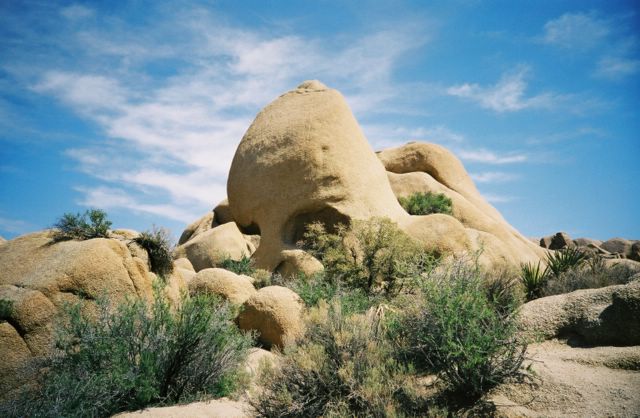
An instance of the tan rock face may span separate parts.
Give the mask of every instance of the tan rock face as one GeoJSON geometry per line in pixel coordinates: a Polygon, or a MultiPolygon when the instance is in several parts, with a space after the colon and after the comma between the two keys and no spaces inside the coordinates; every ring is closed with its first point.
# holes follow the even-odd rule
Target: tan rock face
{"type": "Polygon", "coordinates": [[[286,250],[282,251],[283,260],[276,269],[276,272],[280,274],[284,277],[295,277],[300,274],[307,276],[311,276],[324,270],[322,263],[314,257],[302,250],[298,249],[294,250],[286,250]]]}
{"type": "Polygon", "coordinates": [[[578,335],[588,344],[603,345],[640,345],[640,280],[636,280],[626,285],[619,285],[596,289],[588,289],[575,291],[567,294],[551,296],[534,300],[523,305],[519,315],[523,328],[535,338],[540,336],[546,339],[565,336],[578,335]]]}
{"type": "Polygon", "coordinates": [[[301,237],[306,223],[317,220],[333,223],[384,215],[393,219],[402,218],[404,212],[397,202],[386,179],[385,171],[373,152],[341,94],[316,81],[302,83],[298,88],[281,96],[261,111],[244,136],[233,159],[227,186],[229,204],[233,217],[242,227],[260,229],[261,241],[254,257],[258,267],[273,270],[282,261],[281,250],[292,248],[301,237]]]}
{"type": "Polygon", "coordinates": [[[214,228],[217,224],[214,219],[214,212],[212,211],[206,214],[186,227],[179,238],[178,245],[181,245],[194,238],[200,234],[214,228]]]}
{"type": "Polygon", "coordinates": [[[189,290],[192,295],[204,293],[213,294],[220,296],[234,304],[240,305],[256,293],[256,291],[249,277],[235,274],[233,272],[218,268],[209,268],[199,271],[189,283],[189,290]]]}
{"type": "Polygon", "coordinates": [[[490,246],[481,260],[488,265],[505,262],[514,265],[524,261],[537,261],[545,252],[532,244],[506,223],[500,214],[481,197],[459,160],[444,148],[433,144],[415,143],[381,152],[376,157],[341,94],[316,81],[310,81],[281,96],[262,110],[247,131],[238,147],[232,163],[227,186],[229,206],[233,219],[246,231],[260,231],[261,242],[253,257],[256,267],[274,271],[283,261],[287,250],[293,250],[309,222],[320,221],[330,226],[373,217],[386,217],[397,223],[401,229],[440,253],[473,251],[490,246]],[[437,189],[455,197],[458,207],[453,217],[446,215],[412,217],[403,210],[395,196],[424,190],[437,189]],[[412,184],[404,185],[405,179],[412,184]]]}
{"type": "Polygon", "coordinates": [[[286,288],[278,286],[268,286],[259,290],[243,304],[243,309],[238,318],[238,325],[243,330],[256,330],[259,334],[259,340],[268,346],[275,346],[282,348],[291,343],[302,334],[303,329],[302,318],[303,303],[299,296],[294,292],[286,288]]]}
{"type": "Polygon", "coordinates": [[[222,224],[235,221],[234,220],[230,210],[229,204],[227,199],[222,200],[214,209],[215,219],[216,224],[222,224]]]}
{"type": "Polygon", "coordinates": [[[208,268],[214,268],[223,258],[230,258],[234,260],[239,260],[246,256],[251,256],[253,250],[233,221],[216,227],[199,234],[195,238],[191,239],[184,244],[178,247],[175,252],[177,258],[186,257],[191,263],[196,272],[208,268]]]}
{"type": "MultiPolygon", "coordinates": [[[[0,338],[0,354],[9,352],[26,353],[23,348],[28,347],[28,357],[16,354],[24,363],[12,364],[6,367],[17,369],[27,365],[30,360],[49,353],[52,342],[53,321],[65,302],[91,301],[103,295],[116,301],[127,296],[136,296],[151,300],[153,274],[148,271],[146,264],[142,259],[133,256],[124,239],[95,239],[84,241],[53,242],[49,230],[22,236],[8,242],[0,247],[0,299],[11,301],[14,308],[10,318],[3,318],[1,328],[8,338],[0,338]],[[16,342],[16,332],[22,342],[16,342]]],[[[180,283],[170,280],[169,290],[179,291],[180,283]]],[[[28,376],[16,376],[14,384],[23,383],[28,380],[28,376]]],[[[14,358],[3,354],[3,359],[14,358]]],[[[6,392],[0,392],[1,398],[6,392]]]]}

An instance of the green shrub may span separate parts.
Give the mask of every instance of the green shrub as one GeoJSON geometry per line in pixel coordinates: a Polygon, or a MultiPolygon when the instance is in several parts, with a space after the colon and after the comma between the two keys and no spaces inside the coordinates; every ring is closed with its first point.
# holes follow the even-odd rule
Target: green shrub
{"type": "Polygon", "coordinates": [[[438,213],[450,215],[452,214],[452,200],[442,193],[436,193],[428,192],[426,193],[415,193],[407,197],[401,197],[398,200],[402,207],[411,215],[426,215],[438,213]]]}
{"type": "Polygon", "coordinates": [[[272,280],[273,274],[267,270],[261,269],[257,269],[251,273],[251,277],[255,280],[253,284],[256,289],[258,289],[269,286],[273,284],[273,278],[272,280]]]}
{"type": "Polygon", "coordinates": [[[424,272],[430,270],[435,264],[435,258],[424,250],[419,244],[399,229],[395,223],[386,218],[373,218],[367,221],[355,220],[349,229],[343,225],[337,226],[335,234],[328,232],[322,223],[314,223],[308,226],[304,238],[303,248],[324,263],[326,278],[334,283],[354,288],[360,288],[371,294],[382,293],[388,295],[393,295],[415,286],[424,272]]]}
{"type": "Polygon", "coordinates": [[[76,213],[78,214],[66,213],[52,226],[56,229],[53,236],[55,241],[74,240],[86,240],[94,238],[106,238],[108,235],[108,231],[112,223],[107,219],[107,215],[104,211],[97,209],[89,209],[84,214],[76,213]]]}
{"type": "Polygon", "coordinates": [[[502,315],[508,315],[523,303],[524,295],[518,279],[512,271],[506,270],[497,270],[483,274],[482,281],[482,286],[488,300],[496,311],[502,315]]]}
{"type": "Polygon", "coordinates": [[[573,269],[578,268],[587,258],[587,253],[576,247],[568,247],[557,251],[551,251],[547,253],[547,266],[549,273],[558,278],[561,274],[573,269]]]}
{"type": "Polygon", "coordinates": [[[68,320],[60,330],[57,340],[57,353],[48,360],[47,369],[41,389],[22,400],[11,416],[110,416],[121,411],[136,410],[152,405],[166,405],[209,396],[225,396],[239,385],[239,367],[252,343],[251,336],[242,334],[233,323],[233,315],[228,305],[211,296],[201,295],[190,298],[184,297],[181,304],[173,310],[157,286],[154,304],[150,305],[139,299],[126,301],[114,309],[104,300],[98,301],[96,315],[84,315],[85,309],[80,304],[68,308],[68,320]]]}
{"type": "Polygon", "coordinates": [[[144,231],[137,237],[132,240],[146,250],[149,258],[150,270],[163,278],[171,274],[173,270],[172,247],[169,233],[166,229],[153,227],[152,231],[144,231]]]}
{"type": "Polygon", "coordinates": [[[528,301],[538,298],[542,295],[543,288],[548,278],[548,272],[547,268],[541,270],[540,261],[536,264],[531,263],[521,264],[521,274],[520,279],[525,289],[526,297],[528,301]]]}
{"type": "Polygon", "coordinates": [[[519,376],[527,345],[517,338],[517,322],[512,314],[498,313],[487,298],[479,272],[476,267],[458,261],[444,272],[425,282],[422,295],[417,304],[400,315],[399,323],[393,327],[395,331],[394,339],[399,342],[399,353],[419,370],[437,373],[448,386],[451,393],[477,398],[492,387],[510,378],[519,376]]]}
{"type": "Polygon", "coordinates": [[[14,304],[12,300],[4,299],[0,299],[0,320],[6,320],[12,317],[14,313],[14,304]]]}
{"type": "Polygon", "coordinates": [[[218,264],[217,262],[218,267],[231,271],[237,274],[242,275],[252,276],[256,271],[252,264],[250,257],[243,256],[240,260],[234,260],[228,257],[223,258],[218,264]]]}
{"type": "Polygon", "coordinates": [[[381,317],[374,312],[368,315],[345,316],[341,310],[340,304],[333,302],[330,307],[326,304],[312,310],[307,321],[307,331],[300,344],[284,357],[280,369],[267,371],[263,377],[264,391],[250,401],[259,417],[312,417],[327,416],[380,417],[395,416],[398,406],[394,395],[405,385],[405,370],[392,358],[390,345],[384,337],[381,326],[381,317]]]}
{"type": "Polygon", "coordinates": [[[576,290],[598,288],[629,283],[631,279],[639,270],[624,264],[620,264],[608,266],[600,256],[594,255],[588,259],[578,267],[569,270],[560,274],[559,276],[550,278],[545,284],[542,290],[542,296],[548,296],[572,292],[576,290]]]}

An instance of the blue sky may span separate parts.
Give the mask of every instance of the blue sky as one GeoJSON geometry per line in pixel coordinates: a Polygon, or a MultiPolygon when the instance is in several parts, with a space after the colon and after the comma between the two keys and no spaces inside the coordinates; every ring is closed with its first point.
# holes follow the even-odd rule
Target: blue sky
{"type": "Polygon", "coordinates": [[[605,239],[616,236],[640,239],[640,14],[638,1],[475,1],[432,2],[295,1],[109,2],[1,1],[0,7],[0,235],[7,238],[51,226],[61,214],[93,207],[105,208],[116,227],[145,230],[153,224],[168,227],[175,235],[225,197],[226,177],[234,150],[256,113],[274,98],[307,79],[317,79],[343,92],[375,150],[415,140],[432,141],[448,147],[462,160],[483,195],[523,234],[537,237],[562,230],[573,235],[605,239]]]}

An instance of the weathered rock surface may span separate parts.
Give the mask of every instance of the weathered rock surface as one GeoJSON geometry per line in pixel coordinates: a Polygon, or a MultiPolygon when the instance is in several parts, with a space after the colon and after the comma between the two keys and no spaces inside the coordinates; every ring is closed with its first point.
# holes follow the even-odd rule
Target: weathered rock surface
{"type": "Polygon", "coordinates": [[[301,238],[307,223],[320,221],[330,226],[373,217],[387,217],[397,223],[401,229],[441,253],[475,251],[482,247],[489,249],[481,260],[486,264],[516,263],[537,260],[544,252],[528,242],[504,222],[500,214],[481,197],[459,161],[445,149],[431,144],[413,144],[380,153],[377,158],[341,94],[317,81],[308,81],[279,97],[260,112],[240,142],[232,163],[227,186],[229,205],[233,218],[244,231],[260,231],[261,242],[253,257],[257,267],[274,271],[284,259],[283,251],[295,249],[295,242],[301,238]],[[457,193],[468,202],[467,206],[485,214],[485,218],[509,231],[510,239],[517,243],[514,250],[511,243],[497,245],[500,239],[491,232],[468,229],[460,220],[448,215],[411,216],[402,209],[387,178],[387,170],[398,174],[418,172],[429,176],[437,183],[457,193]]]}
{"type": "Polygon", "coordinates": [[[300,274],[307,276],[311,276],[316,273],[322,272],[324,268],[321,262],[311,255],[304,251],[299,249],[293,250],[285,250],[281,252],[283,260],[276,269],[276,272],[281,274],[284,278],[292,277],[296,277],[300,274]]]}
{"type": "Polygon", "coordinates": [[[634,243],[632,241],[621,238],[612,238],[602,243],[601,247],[605,250],[611,253],[619,254],[623,258],[630,258],[631,252],[632,247],[634,243]]]}
{"type": "Polygon", "coordinates": [[[505,383],[494,389],[487,399],[495,405],[497,410],[495,416],[504,417],[636,417],[640,408],[640,398],[637,394],[640,387],[640,346],[624,347],[584,347],[574,348],[560,341],[554,340],[528,346],[527,355],[533,361],[527,361],[535,374],[532,383],[505,383]]]}
{"type": "Polygon", "coordinates": [[[268,347],[275,346],[282,348],[296,340],[303,331],[302,317],[303,302],[297,294],[289,289],[278,286],[268,286],[259,290],[243,304],[243,309],[238,318],[238,325],[243,330],[256,330],[259,335],[259,340],[268,347]]]}
{"type": "Polygon", "coordinates": [[[559,250],[574,245],[573,241],[567,233],[563,232],[559,232],[550,236],[544,237],[540,239],[540,246],[547,249],[554,250],[559,250]]]}
{"type": "Polygon", "coordinates": [[[540,337],[547,339],[562,337],[576,337],[581,341],[587,344],[600,345],[640,345],[640,280],[635,280],[626,285],[619,285],[596,289],[577,290],[571,293],[546,297],[534,300],[525,304],[520,311],[520,320],[523,330],[529,335],[535,338],[540,337]]]}
{"type": "Polygon", "coordinates": [[[219,203],[214,209],[215,217],[215,222],[218,224],[222,224],[232,222],[234,222],[234,220],[229,206],[228,199],[225,199],[219,203]]]}
{"type": "MultiPolygon", "coordinates": [[[[155,275],[149,272],[146,261],[134,255],[128,246],[130,237],[126,234],[117,239],[94,239],[83,241],[53,242],[50,230],[21,236],[10,241],[0,247],[0,299],[10,302],[14,308],[2,324],[3,332],[7,337],[0,339],[0,354],[3,359],[14,358],[24,362],[20,364],[5,364],[0,370],[25,368],[32,359],[49,353],[52,342],[53,320],[66,302],[74,303],[82,300],[90,302],[99,297],[105,296],[115,301],[128,296],[136,296],[148,299],[152,298],[152,281],[155,275]],[[28,350],[28,356],[23,356],[25,346],[28,350]],[[16,335],[20,337],[21,343],[16,339],[16,335]],[[11,352],[17,353],[12,357],[11,352]]],[[[165,291],[179,293],[181,284],[178,278],[170,279],[165,291]]],[[[13,384],[23,383],[29,380],[29,375],[14,375],[13,384]]],[[[8,393],[2,390],[0,397],[8,393]]]]}
{"type": "Polygon", "coordinates": [[[199,234],[182,245],[178,246],[175,251],[175,257],[178,258],[184,257],[188,258],[196,272],[203,269],[215,267],[222,259],[229,258],[235,260],[239,260],[246,256],[251,256],[253,249],[246,240],[234,222],[230,222],[208,230],[199,234]]]}
{"type": "Polygon", "coordinates": [[[250,297],[256,293],[251,278],[242,275],[238,275],[230,271],[219,268],[210,268],[199,271],[189,282],[189,290],[192,295],[195,294],[208,293],[220,296],[234,304],[241,305],[250,297]]]}
{"type": "Polygon", "coordinates": [[[204,215],[200,218],[187,226],[179,238],[178,245],[181,245],[194,238],[200,234],[209,230],[213,228],[217,225],[214,218],[214,212],[212,211],[204,215]]]}

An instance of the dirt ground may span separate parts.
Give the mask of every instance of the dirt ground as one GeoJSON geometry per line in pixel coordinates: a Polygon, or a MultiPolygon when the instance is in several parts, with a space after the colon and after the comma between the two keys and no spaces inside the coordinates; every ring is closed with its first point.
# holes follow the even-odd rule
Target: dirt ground
{"type": "Polygon", "coordinates": [[[497,407],[498,415],[504,417],[640,417],[640,346],[628,347],[572,347],[561,341],[554,340],[530,346],[528,351],[533,372],[532,383],[515,383],[502,385],[494,390],[489,398],[497,407]]]}

